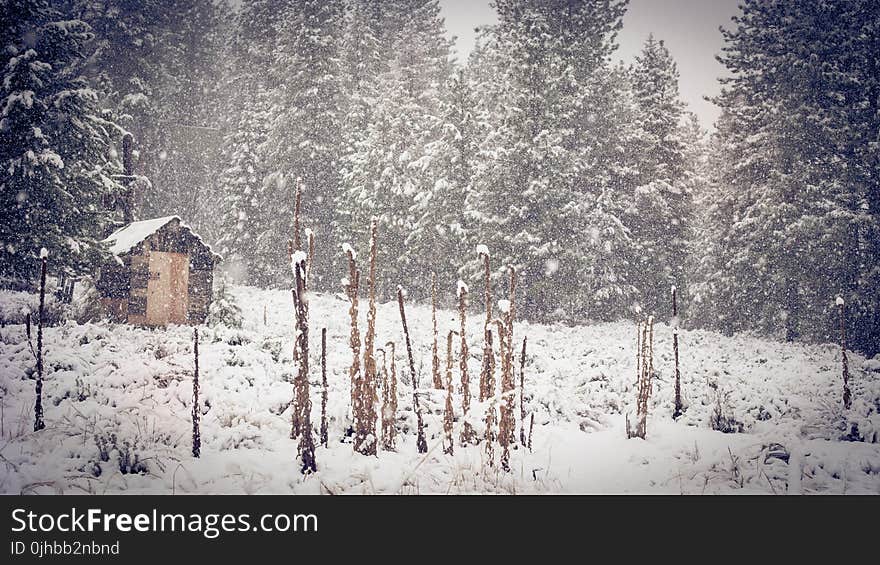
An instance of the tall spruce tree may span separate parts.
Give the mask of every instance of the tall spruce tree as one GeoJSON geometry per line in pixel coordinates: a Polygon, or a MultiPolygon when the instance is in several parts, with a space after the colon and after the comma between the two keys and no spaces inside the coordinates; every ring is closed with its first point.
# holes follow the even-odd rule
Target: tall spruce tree
{"type": "Polygon", "coordinates": [[[448,185],[438,174],[440,164],[453,148],[442,141],[450,132],[443,113],[447,82],[451,71],[449,48],[437,0],[407,0],[388,5],[388,11],[383,18],[385,30],[394,29],[390,61],[386,70],[374,78],[375,103],[364,132],[355,142],[345,160],[343,190],[338,200],[340,218],[337,224],[340,240],[352,240],[362,248],[366,243],[370,217],[377,216],[381,224],[383,244],[378,255],[382,267],[376,289],[388,299],[401,280],[407,280],[413,289],[428,289],[432,267],[423,255],[428,250],[417,235],[410,239],[420,220],[427,221],[423,207],[435,195],[447,190],[448,185]]]}
{"type": "Polygon", "coordinates": [[[265,287],[277,283],[276,272],[267,272],[265,268],[267,254],[274,262],[283,261],[284,249],[264,244],[268,241],[265,225],[270,215],[277,212],[279,204],[268,200],[268,191],[264,191],[264,182],[269,172],[265,145],[269,132],[270,112],[269,79],[276,36],[277,14],[286,9],[287,0],[246,0],[236,15],[234,32],[228,46],[228,54],[222,87],[225,110],[221,124],[223,144],[221,151],[221,168],[218,183],[221,232],[217,240],[218,250],[225,258],[224,262],[233,277],[241,282],[265,287]]]}
{"type": "Polygon", "coordinates": [[[473,193],[468,197],[467,214],[474,242],[488,245],[499,269],[510,263],[518,269],[524,296],[523,313],[543,317],[559,309],[571,316],[612,317],[624,313],[634,293],[626,273],[632,239],[622,221],[616,196],[620,171],[606,153],[619,146],[618,127],[603,131],[599,123],[614,110],[615,99],[604,96],[615,32],[620,28],[625,3],[557,2],[512,0],[498,3],[499,24],[488,30],[481,57],[496,64],[504,86],[503,92],[491,87],[477,96],[489,122],[482,144],[473,193]]]}
{"type": "Polygon", "coordinates": [[[642,306],[646,312],[666,318],[672,315],[668,289],[674,285],[686,289],[686,255],[690,236],[689,231],[692,204],[687,182],[687,164],[682,136],[684,106],[679,97],[677,67],[662,40],[656,40],[650,35],[632,69],[632,84],[636,106],[635,120],[640,133],[636,141],[639,157],[638,166],[638,180],[629,224],[638,245],[638,273],[636,283],[640,291],[642,306]]]}
{"type": "MultiPolygon", "coordinates": [[[[303,216],[302,225],[314,231],[332,249],[333,204],[339,184],[339,159],[342,85],[339,53],[342,25],[342,3],[338,1],[309,0],[291,3],[278,17],[278,29],[270,72],[271,83],[268,93],[270,104],[270,126],[265,146],[270,172],[263,192],[275,210],[264,218],[262,228],[265,232],[260,244],[264,271],[270,273],[277,284],[285,281],[289,273],[276,258],[286,252],[286,241],[292,238],[294,199],[296,179],[301,178],[304,189],[302,195],[303,216]]],[[[317,267],[315,271],[314,283],[321,286],[328,269],[317,267]]],[[[329,266],[329,254],[319,254],[319,264],[329,266]]]]}
{"type": "Polygon", "coordinates": [[[876,51],[879,36],[875,9],[869,1],[842,3],[777,1],[769,2],[744,1],[734,29],[724,31],[726,46],[721,59],[732,74],[717,101],[723,110],[717,145],[724,156],[716,178],[719,194],[706,235],[716,242],[703,285],[718,310],[718,319],[735,329],[750,328],[782,333],[789,340],[803,335],[813,339],[829,339],[834,312],[831,297],[841,293],[853,307],[852,334],[864,352],[878,351],[877,232],[878,205],[876,171],[877,96],[876,51]]]}
{"type": "Polygon", "coordinates": [[[115,178],[120,171],[112,151],[111,139],[119,133],[117,126],[99,109],[98,96],[83,76],[89,46],[94,36],[89,25],[59,12],[48,2],[40,0],[16,0],[4,3],[0,9],[0,19],[8,24],[0,33],[2,76],[0,84],[0,192],[3,201],[0,207],[0,270],[6,278],[33,280],[38,270],[40,249],[45,247],[53,257],[51,265],[61,273],[78,274],[90,271],[106,253],[99,242],[109,218],[103,207],[104,196],[113,197],[122,189],[115,178]]]}

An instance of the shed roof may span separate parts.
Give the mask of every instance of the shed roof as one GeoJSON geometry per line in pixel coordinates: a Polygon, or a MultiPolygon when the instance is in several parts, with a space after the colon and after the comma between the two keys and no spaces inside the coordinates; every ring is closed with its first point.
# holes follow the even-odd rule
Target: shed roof
{"type": "Polygon", "coordinates": [[[208,244],[188,226],[182,222],[179,216],[174,215],[147,220],[133,222],[117,230],[102,241],[108,245],[110,252],[117,256],[126,254],[143,241],[173,221],[177,220],[183,228],[189,231],[200,243],[206,247],[217,260],[221,259],[220,255],[214,252],[208,244]]]}

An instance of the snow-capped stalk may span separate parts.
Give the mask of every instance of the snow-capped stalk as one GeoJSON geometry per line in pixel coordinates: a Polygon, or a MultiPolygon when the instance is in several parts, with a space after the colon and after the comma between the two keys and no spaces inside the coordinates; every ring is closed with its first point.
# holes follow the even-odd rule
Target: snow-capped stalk
{"type": "Polygon", "coordinates": [[[673,318],[672,322],[673,328],[673,341],[674,363],[675,377],[674,400],[674,407],[673,418],[676,419],[682,415],[683,411],[683,407],[681,397],[681,387],[680,380],[679,359],[678,331],[677,298],[677,291],[674,285],[671,290],[672,292],[672,298],[673,318]]]}
{"type": "Polygon", "coordinates": [[[374,218],[371,223],[370,252],[369,274],[367,283],[368,289],[368,301],[367,328],[364,339],[364,368],[363,377],[358,384],[354,410],[355,418],[355,428],[354,449],[363,455],[375,455],[377,451],[376,416],[376,391],[377,371],[374,353],[376,314],[375,286],[376,282],[377,244],[378,221],[374,218]]]}
{"type": "Polygon", "coordinates": [[[528,437],[527,446],[530,452],[532,451],[532,440],[534,424],[534,411],[531,415],[529,429],[528,437]]]}
{"type": "Polygon", "coordinates": [[[304,231],[306,232],[308,252],[307,253],[307,262],[306,277],[307,287],[311,280],[312,269],[314,264],[315,250],[315,239],[314,232],[308,228],[304,231]]]}
{"type": "Polygon", "coordinates": [[[427,448],[423,420],[419,402],[417,379],[411,345],[405,313],[403,291],[402,286],[397,286],[397,296],[400,314],[404,333],[410,372],[410,377],[413,389],[413,395],[414,409],[417,419],[417,448],[419,453],[427,453],[427,448]]]}
{"type": "Polygon", "coordinates": [[[522,346],[520,365],[520,442],[524,448],[526,445],[525,421],[526,415],[524,404],[524,372],[526,357],[527,336],[524,336],[522,346]]]}
{"type": "Polygon", "coordinates": [[[489,380],[489,372],[487,369],[488,358],[491,353],[491,331],[490,327],[492,318],[492,295],[491,284],[490,261],[488,250],[485,246],[478,246],[478,254],[482,258],[484,267],[485,301],[486,315],[484,329],[484,352],[483,369],[481,373],[480,384],[480,393],[479,400],[482,402],[489,398],[490,392],[495,386],[490,386],[489,380]]]}
{"type": "Polygon", "coordinates": [[[41,253],[40,289],[37,326],[37,343],[36,354],[37,378],[35,388],[36,399],[34,412],[35,416],[34,431],[38,431],[44,429],[45,425],[43,418],[42,396],[43,378],[43,353],[42,349],[44,312],[47,263],[47,258],[45,253],[41,253]]]}
{"type": "Polygon", "coordinates": [[[297,251],[301,250],[300,229],[301,211],[302,177],[297,177],[295,185],[295,196],[294,219],[294,226],[293,249],[297,251]]]}
{"type": "Polygon", "coordinates": [[[493,339],[492,335],[491,324],[487,324],[485,331],[485,341],[480,382],[481,382],[481,402],[494,397],[495,391],[495,379],[494,375],[495,363],[495,358],[493,348],[493,339]]]}
{"type": "Polygon", "coordinates": [[[843,391],[843,402],[845,410],[851,408],[851,392],[849,384],[849,376],[846,339],[845,300],[841,297],[837,297],[836,303],[838,307],[839,314],[840,334],[841,357],[842,365],[843,391]]]}
{"type": "Polygon", "coordinates": [[[349,277],[343,282],[350,301],[349,313],[350,317],[350,346],[352,353],[352,362],[350,368],[350,406],[353,413],[356,402],[357,388],[360,377],[360,335],[358,327],[358,299],[359,273],[356,263],[356,254],[350,246],[344,246],[349,260],[349,277]]]}
{"type": "Polygon", "coordinates": [[[636,380],[633,386],[638,386],[639,381],[641,377],[642,345],[642,321],[638,319],[637,324],[637,329],[636,334],[637,338],[636,345],[636,380]]]}
{"type": "Polygon", "coordinates": [[[193,426],[192,449],[193,457],[200,458],[200,449],[201,445],[200,432],[199,390],[199,353],[198,346],[199,342],[198,329],[194,327],[193,336],[194,370],[193,383],[192,420],[193,426]]]}
{"type": "Polygon", "coordinates": [[[436,280],[436,274],[432,273],[431,293],[432,315],[433,338],[432,349],[432,368],[433,388],[440,390],[444,388],[440,371],[440,362],[439,355],[437,319],[436,313],[437,307],[436,280]]]}
{"type": "Polygon", "coordinates": [[[509,274],[509,293],[508,297],[509,305],[505,320],[507,324],[507,336],[511,345],[510,352],[511,356],[513,356],[513,344],[514,332],[513,334],[515,316],[516,292],[517,274],[515,268],[511,265],[508,266],[509,274]]]}
{"type": "Polygon", "coordinates": [[[321,338],[321,363],[322,385],[321,421],[320,426],[320,443],[327,447],[328,443],[328,431],[326,411],[328,399],[328,387],[326,369],[326,339],[327,329],[322,327],[321,338]]]}
{"type": "MultiPolygon", "coordinates": [[[[288,258],[291,268],[294,273],[296,268],[294,260],[294,253],[299,250],[298,243],[288,238],[288,258]]],[[[294,327],[296,327],[298,323],[296,319],[298,312],[296,305],[296,291],[294,287],[291,291],[294,305],[294,327]]],[[[294,418],[293,429],[291,439],[294,439],[298,434],[299,425],[296,420],[298,411],[294,410],[294,418]]],[[[299,351],[294,343],[293,357],[293,361],[296,362],[299,360],[299,351]]]]}
{"type": "Polygon", "coordinates": [[[454,452],[453,423],[454,416],[453,411],[453,389],[452,378],[454,362],[453,351],[453,336],[458,333],[453,330],[449,330],[447,337],[446,378],[446,398],[444,416],[444,430],[446,438],[446,445],[443,452],[452,455],[454,452]]]}
{"type": "Polygon", "coordinates": [[[645,439],[646,435],[646,423],[648,407],[648,403],[652,390],[653,366],[653,317],[649,316],[643,326],[640,340],[641,358],[640,371],[638,382],[637,411],[636,415],[637,419],[635,430],[631,428],[628,415],[626,419],[627,438],[637,437],[645,439]]]}
{"type": "Polygon", "coordinates": [[[395,357],[395,342],[389,341],[385,346],[390,348],[391,356],[390,374],[387,365],[386,353],[385,350],[380,349],[383,355],[383,379],[382,386],[383,396],[382,419],[382,448],[386,451],[396,451],[396,428],[395,421],[397,410],[397,383],[395,357]]]}
{"type": "Polygon", "coordinates": [[[467,420],[467,415],[469,411],[471,398],[468,368],[467,364],[468,356],[468,349],[466,327],[468,286],[462,281],[458,281],[457,291],[459,300],[460,334],[460,360],[459,364],[462,401],[462,415],[464,422],[462,427],[461,440],[462,444],[472,443],[475,438],[475,433],[472,425],[467,420]]]}
{"type": "MultiPolygon", "coordinates": [[[[291,403],[291,426],[290,439],[296,439],[301,434],[301,423],[300,419],[301,411],[299,392],[296,383],[296,378],[294,377],[293,395],[291,403]]],[[[288,239],[288,252],[291,268],[294,273],[294,285],[298,261],[298,252],[295,252],[293,240],[288,239]]],[[[291,293],[294,309],[294,333],[298,332],[299,322],[298,318],[299,312],[297,294],[297,290],[295,286],[291,289],[291,293]]],[[[294,341],[292,358],[294,363],[298,362],[300,353],[299,345],[296,339],[294,341]]]]}
{"type": "Polygon", "coordinates": [[[500,463],[503,471],[509,471],[509,447],[514,436],[515,423],[514,404],[515,389],[512,364],[512,346],[506,322],[500,319],[495,321],[498,329],[499,349],[499,358],[501,365],[501,397],[499,427],[498,437],[502,450],[500,463]]]}
{"type": "MultiPolygon", "coordinates": [[[[494,442],[496,437],[495,430],[496,417],[495,408],[495,401],[494,390],[491,391],[494,393],[488,396],[488,404],[484,420],[485,426],[484,438],[486,444],[485,448],[489,466],[494,466],[494,442]]],[[[489,374],[494,374],[494,355],[492,349],[492,331],[487,324],[486,336],[487,342],[484,358],[484,373],[489,374]]],[[[492,389],[494,389],[493,383],[492,389]]]]}
{"type": "MultiPolygon", "coordinates": [[[[506,396],[505,404],[509,406],[509,414],[510,420],[509,424],[508,443],[511,444],[515,443],[515,401],[516,389],[514,363],[514,331],[515,309],[516,287],[517,277],[515,268],[511,265],[508,265],[509,277],[509,291],[507,309],[504,318],[506,326],[506,349],[505,353],[508,372],[507,376],[509,381],[508,386],[504,392],[506,396]]],[[[504,390],[504,383],[502,387],[504,390]]]]}
{"type": "Polygon", "coordinates": [[[314,447],[310,418],[311,404],[309,393],[309,345],[308,302],[305,283],[306,263],[306,255],[299,251],[295,259],[295,299],[297,312],[296,343],[300,352],[300,363],[295,382],[297,403],[293,410],[299,410],[300,440],[298,447],[298,454],[302,463],[301,472],[305,474],[316,471],[314,447]]]}

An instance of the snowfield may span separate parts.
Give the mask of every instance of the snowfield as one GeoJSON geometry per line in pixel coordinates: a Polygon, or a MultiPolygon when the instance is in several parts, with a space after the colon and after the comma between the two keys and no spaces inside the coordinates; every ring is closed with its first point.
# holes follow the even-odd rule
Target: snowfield
{"type": "MultiPolygon", "coordinates": [[[[442,453],[442,416],[446,392],[431,390],[431,309],[409,304],[407,312],[419,376],[429,452],[418,455],[405,349],[396,302],[378,306],[377,346],[395,340],[399,399],[397,452],[368,457],[355,453],[345,433],[349,399],[348,303],[341,295],[311,294],[311,366],[312,423],[316,430],[320,421],[320,329],[327,326],[329,446],[316,448],[317,474],[300,475],[295,442],[289,438],[292,388],[293,310],[291,293],[233,286],[231,292],[244,315],[243,328],[200,326],[201,459],[191,457],[192,327],[155,330],[105,323],[65,323],[45,330],[44,430],[33,433],[34,363],[21,323],[0,328],[0,371],[2,390],[2,438],[0,442],[0,493],[381,493],[398,494],[453,493],[880,493],[880,362],[849,353],[854,406],[844,411],[838,347],[785,344],[744,336],[727,337],[707,331],[680,331],[682,389],[688,409],[678,422],[671,419],[673,401],[672,328],[664,324],[655,325],[655,379],[645,440],[625,438],[625,413],[636,411],[635,324],[625,321],[577,327],[517,323],[515,328],[517,384],[522,337],[529,337],[524,389],[526,412],[535,415],[532,452],[520,447],[511,451],[511,473],[487,465],[484,446],[456,447],[453,457],[442,453]],[[711,419],[720,420],[729,433],[712,430],[711,419]]],[[[471,392],[478,390],[482,335],[479,297],[472,297],[469,325],[471,392]]],[[[444,369],[446,332],[460,324],[452,307],[453,289],[449,289],[448,309],[438,313],[444,369]]],[[[456,392],[456,439],[461,425],[458,361],[453,376],[456,392]]],[[[474,400],[470,411],[480,433],[484,407],[474,400]]],[[[366,301],[361,302],[361,333],[366,327],[366,301]]],[[[13,301],[12,293],[0,295],[4,302],[13,301]]]]}

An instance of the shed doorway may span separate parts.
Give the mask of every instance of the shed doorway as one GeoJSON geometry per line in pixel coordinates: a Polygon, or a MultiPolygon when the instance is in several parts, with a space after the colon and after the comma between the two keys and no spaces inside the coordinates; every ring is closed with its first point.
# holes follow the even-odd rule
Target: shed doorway
{"type": "Polygon", "coordinates": [[[188,254],[167,252],[151,251],[149,257],[149,278],[147,286],[146,324],[151,325],[182,324],[187,323],[188,300],[189,266],[188,254]]]}

